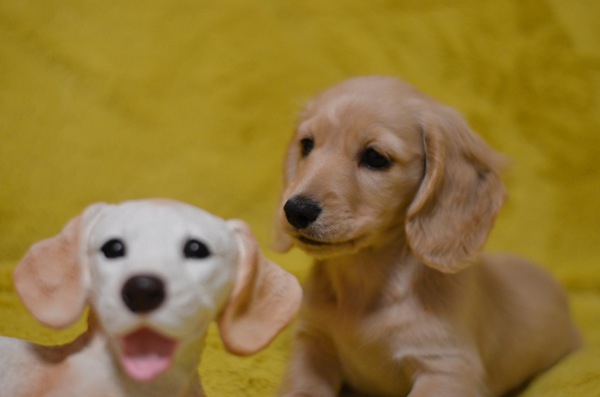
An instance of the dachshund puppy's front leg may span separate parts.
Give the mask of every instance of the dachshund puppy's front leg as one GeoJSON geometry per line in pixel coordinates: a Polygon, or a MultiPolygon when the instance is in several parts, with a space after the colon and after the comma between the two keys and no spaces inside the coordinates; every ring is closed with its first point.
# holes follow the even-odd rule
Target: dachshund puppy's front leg
{"type": "Polygon", "coordinates": [[[336,397],[341,389],[342,379],[339,362],[335,351],[331,345],[325,338],[300,331],[294,340],[292,356],[278,394],[279,397],[336,397]]]}
{"type": "Polygon", "coordinates": [[[413,385],[408,397],[493,397],[485,381],[486,372],[477,352],[467,346],[461,345],[459,341],[454,340],[450,343],[452,347],[442,345],[412,357],[408,357],[407,361],[413,369],[412,375],[413,385]]]}
{"type": "Polygon", "coordinates": [[[430,374],[423,374],[418,377],[408,397],[492,397],[484,389],[480,381],[475,377],[469,374],[436,373],[430,374]]]}

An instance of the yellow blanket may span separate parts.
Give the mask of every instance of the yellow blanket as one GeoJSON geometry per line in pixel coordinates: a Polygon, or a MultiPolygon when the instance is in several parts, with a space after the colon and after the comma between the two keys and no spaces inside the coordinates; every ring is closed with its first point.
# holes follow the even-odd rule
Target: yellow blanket
{"type": "MultiPolygon", "coordinates": [[[[133,1],[23,0],[0,2],[0,333],[44,343],[65,342],[82,330],[82,323],[64,332],[49,331],[36,324],[19,303],[9,278],[13,267],[31,243],[56,233],[69,219],[91,202],[162,196],[186,201],[223,216],[248,220],[269,256],[302,278],[310,261],[301,253],[277,255],[267,249],[280,182],[282,156],[300,106],[313,93],[347,77],[368,74],[397,75],[462,111],[480,134],[513,160],[505,178],[510,196],[487,246],[491,250],[507,250],[532,258],[547,267],[569,291],[575,319],[585,333],[586,347],[534,381],[524,397],[599,396],[600,388],[600,1],[521,0],[507,1],[385,0],[303,1],[183,0],[133,1]]],[[[212,328],[201,370],[209,397],[271,396],[284,368],[290,336],[286,331],[268,350],[248,359],[226,354],[212,328]]]]}

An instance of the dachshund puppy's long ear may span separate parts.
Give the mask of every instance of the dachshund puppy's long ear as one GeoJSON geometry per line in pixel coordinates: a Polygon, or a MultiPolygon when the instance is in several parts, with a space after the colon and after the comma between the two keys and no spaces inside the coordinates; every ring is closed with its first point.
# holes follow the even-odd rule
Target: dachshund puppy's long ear
{"type": "MultiPolygon", "coordinates": [[[[292,248],[293,244],[293,240],[288,236],[283,227],[282,222],[284,222],[285,216],[281,213],[283,213],[283,208],[278,208],[275,213],[274,226],[273,225],[274,231],[273,239],[270,245],[271,248],[277,252],[284,253],[288,251],[292,248]]],[[[280,207],[282,206],[280,203],[280,207]]]]}
{"type": "Polygon", "coordinates": [[[464,120],[452,109],[440,105],[422,116],[421,123],[425,153],[426,170],[421,186],[407,213],[406,232],[410,247],[419,260],[431,267],[446,273],[454,273],[465,267],[485,242],[497,215],[505,200],[505,191],[498,172],[504,159],[488,147],[485,142],[472,132],[464,120]]]}
{"type": "Polygon", "coordinates": [[[86,209],[83,213],[70,221],[58,235],[41,241],[33,245],[16,267],[13,276],[14,284],[17,292],[29,311],[38,321],[52,328],[64,328],[74,323],[81,316],[86,304],[89,280],[89,276],[84,253],[85,245],[90,228],[106,204],[94,204],[86,209]]]}
{"type": "Polygon", "coordinates": [[[296,278],[275,264],[263,257],[258,245],[249,228],[244,222],[237,220],[228,221],[237,237],[239,250],[239,266],[233,289],[228,302],[219,317],[218,322],[221,337],[227,349],[231,352],[238,355],[245,355],[252,354],[266,347],[291,320],[298,310],[301,302],[302,290],[296,278]]]}
{"type": "Polygon", "coordinates": [[[283,226],[286,221],[285,215],[283,211],[283,200],[284,192],[289,182],[294,176],[296,173],[297,162],[300,155],[300,151],[294,134],[294,136],[289,144],[284,162],[284,166],[282,190],[275,214],[274,229],[274,235],[270,247],[276,251],[283,253],[289,251],[293,245],[293,241],[286,233],[283,226]]]}

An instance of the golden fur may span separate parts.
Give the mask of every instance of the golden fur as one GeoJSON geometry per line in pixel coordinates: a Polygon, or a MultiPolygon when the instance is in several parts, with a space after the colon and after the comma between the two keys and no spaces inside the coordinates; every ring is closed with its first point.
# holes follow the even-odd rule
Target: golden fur
{"type": "Polygon", "coordinates": [[[567,300],[560,286],[543,270],[517,257],[479,254],[506,196],[499,173],[503,159],[474,134],[459,114],[395,78],[369,77],[348,80],[318,95],[304,109],[288,151],[281,205],[277,215],[276,248],[284,252],[294,244],[316,259],[305,287],[305,298],[296,332],[291,362],[278,395],[288,397],[332,397],[346,391],[365,396],[458,397],[502,395],[518,387],[581,345],[579,333],[571,322],[567,300]]]}

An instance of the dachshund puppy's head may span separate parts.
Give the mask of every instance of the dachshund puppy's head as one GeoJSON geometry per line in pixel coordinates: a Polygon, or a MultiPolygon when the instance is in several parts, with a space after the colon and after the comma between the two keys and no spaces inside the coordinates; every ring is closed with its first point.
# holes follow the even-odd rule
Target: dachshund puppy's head
{"type": "Polygon", "coordinates": [[[423,263],[446,272],[456,272],[484,242],[504,199],[504,191],[498,173],[500,159],[467,125],[456,112],[424,95],[409,85],[393,78],[379,77],[366,77],[348,80],[316,96],[301,113],[295,133],[290,143],[285,164],[284,189],[277,215],[277,234],[276,249],[287,250],[294,244],[317,258],[355,253],[359,250],[382,247],[392,244],[406,244],[423,263]]]}

